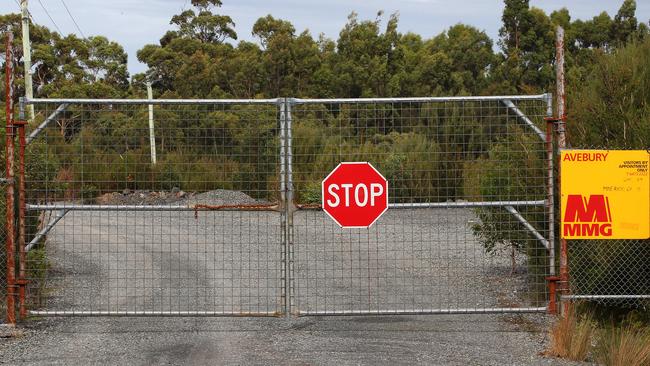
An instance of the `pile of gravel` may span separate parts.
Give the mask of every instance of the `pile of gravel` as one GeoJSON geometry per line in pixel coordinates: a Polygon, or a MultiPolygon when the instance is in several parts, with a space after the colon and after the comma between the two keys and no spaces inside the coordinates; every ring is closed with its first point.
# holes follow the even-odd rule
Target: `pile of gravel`
{"type": "Polygon", "coordinates": [[[262,204],[267,202],[262,202],[255,199],[242,192],[229,190],[218,189],[211,191],[189,195],[185,200],[188,205],[200,204],[211,205],[245,205],[262,204]]]}
{"type": "Polygon", "coordinates": [[[109,205],[160,205],[176,203],[186,198],[188,194],[182,191],[175,189],[171,191],[160,191],[138,190],[132,190],[126,189],[121,192],[114,192],[103,194],[96,199],[96,204],[109,205]]]}
{"type": "Polygon", "coordinates": [[[164,205],[168,204],[187,205],[203,204],[208,205],[240,205],[263,204],[267,202],[259,201],[242,192],[222,189],[199,193],[192,192],[188,193],[175,188],[169,191],[129,190],[127,189],[121,192],[113,192],[104,194],[96,199],[96,204],[107,205],[164,205]]]}

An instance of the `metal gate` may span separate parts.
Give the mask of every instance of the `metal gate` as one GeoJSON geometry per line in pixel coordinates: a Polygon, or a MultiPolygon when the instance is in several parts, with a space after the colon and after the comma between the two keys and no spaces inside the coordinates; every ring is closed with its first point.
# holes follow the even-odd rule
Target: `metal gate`
{"type": "Polygon", "coordinates": [[[552,115],[550,94],[527,96],[510,96],[429,98],[213,100],[33,99],[20,104],[35,106],[38,125],[18,144],[25,146],[26,172],[18,175],[25,188],[17,191],[26,204],[17,206],[19,250],[27,253],[15,286],[25,290],[18,300],[22,309],[36,315],[125,316],[254,316],[527,312],[545,311],[550,300],[545,277],[554,274],[552,147],[543,129],[545,117],[552,115]],[[389,180],[389,211],[369,229],[341,229],[320,210],[320,181],[341,161],[369,161],[389,180]]]}

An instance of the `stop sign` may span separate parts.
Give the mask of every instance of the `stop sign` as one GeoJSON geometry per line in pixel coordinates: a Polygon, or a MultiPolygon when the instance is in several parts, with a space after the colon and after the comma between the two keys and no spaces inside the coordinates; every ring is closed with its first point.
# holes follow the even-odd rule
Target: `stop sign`
{"type": "Polygon", "coordinates": [[[342,162],[322,181],[322,207],[325,212],[342,227],[349,228],[368,228],[388,209],[388,181],[368,162],[342,162]]]}

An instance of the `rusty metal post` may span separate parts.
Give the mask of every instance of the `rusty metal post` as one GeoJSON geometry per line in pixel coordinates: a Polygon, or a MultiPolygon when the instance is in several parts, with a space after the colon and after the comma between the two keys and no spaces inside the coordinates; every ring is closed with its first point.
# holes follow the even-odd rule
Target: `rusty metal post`
{"type": "Polygon", "coordinates": [[[7,323],[15,325],[16,321],[15,312],[15,299],[14,295],[15,287],[15,255],[14,251],[15,247],[14,208],[14,136],[13,115],[13,54],[12,50],[13,36],[12,32],[7,32],[6,47],[6,73],[5,77],[6,121],[6,177],[7,181],[6,196],[6,226],[7,230],[6,251],[6,261],[7,303],[7,323]]]}
{"type": "Polygon", "coordinates": [[[558,138],[558,148],[566,148],[566,132],[565,128],[566,118],[566,106],[565,83],[564,60],[564,29],[560,26],[558,26],[556,32],[556,78],[557,100],[557,117],[559,121],[557,126],[558,138]]]}
{"type": "MultiPolygon", "coordinates": [[[[562,27],[558,26],[556,32],[556,77],[557,99],[557,117],[558,149],[562,149],[566,147],[566,133],[565,129],[566,119],[566,104],[564,62],[564,31],[562,27]]],[[[559,275],[560,279],[559,288],[561,295],[569,295],[569,289],[568,251],[566,238],[560,238],[559,275]]],[[[567,301],[562,300],[562,307],[561,311],[565,314],[569,305],[567,301]]],[[[558,174],[558,181],[560,181],[561,169],[558,174]]]]}
{"type": "Polygon", "coordinates": [[[557,315],[557,290],[556,290],[559,277],[554,276],[547,277],[549,289],[549,305],[547,310],[549,314],[557,315]]]}
{"type": "Polygon", "coordinates": [[[27,314],[25,303],[26,282],[26,247],[25,214],[26,210],[25,193],[25,156],[26,138],[25,127],[27,123],[25,120],[25,107],[24,102],[21,97],[20,108],[19,121],[13,121],[13,125],[18,129],[19,137],[19,184],[18,193],[19,197],[18,216],[18,243],[19,265],[19,271],[17,284],[19,291],[19,311],[20,319],[26,318],[27,314]]]}

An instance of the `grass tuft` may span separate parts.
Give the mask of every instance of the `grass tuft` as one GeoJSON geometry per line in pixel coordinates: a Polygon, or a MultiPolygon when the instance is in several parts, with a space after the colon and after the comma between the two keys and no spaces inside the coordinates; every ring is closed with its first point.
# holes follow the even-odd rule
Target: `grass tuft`
{"type": "Polygon", "coordinates": [[[598,363],[608,366],[646,366],[650,365],[650,329],[646,328],[636,328],[630,325],[621,327],[610,327],[600,331],[596,344],[594,354],[598,363]]]}
{"type": "Polygon", "coordinates": [[[585,361],[591,347],[591,338],[595,328],[592,317],[588,314],[582,317],[578,317],[573,307],[569,307],[567,313],[556,321],[551,328],[550,333],[551,343],[549,348],[546,353],[551,356],[559,357],[575,361],[585,361]]]}

